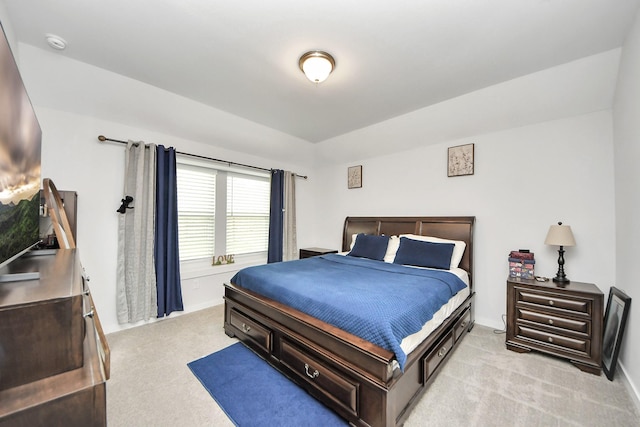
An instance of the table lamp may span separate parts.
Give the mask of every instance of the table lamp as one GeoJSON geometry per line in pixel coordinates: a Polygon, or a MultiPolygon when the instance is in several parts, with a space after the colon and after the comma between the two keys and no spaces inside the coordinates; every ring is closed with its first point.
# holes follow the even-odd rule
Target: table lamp
{"type": "Polygon", "coordinates": [[[552,245],[559,246],[558,269],[557,276],[553,278],[553,282],[563,285],[570,283],[570,281],[566,276],[564,269],[564,246],[575,246],[575,240],[571,230],[571,227],[566,225],[562,225],[562,221],[557,223],[559,224],[550,226],[549,230],[544,243],[548,245],[552,245]]]}

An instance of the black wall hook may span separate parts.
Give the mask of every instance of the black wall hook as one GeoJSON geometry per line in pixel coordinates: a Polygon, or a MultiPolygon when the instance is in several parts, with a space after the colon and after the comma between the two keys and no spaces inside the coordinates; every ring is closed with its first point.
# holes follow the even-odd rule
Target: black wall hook
{"type": "Polygon", "coordinates": [[[121,200],[122,204],[121,205],[116,211],[122,214],[126,213],[126,209],[134,209],[128,205],[133,201],[133,197],[129,196],[125,196],[125,198],[121,200]]]}

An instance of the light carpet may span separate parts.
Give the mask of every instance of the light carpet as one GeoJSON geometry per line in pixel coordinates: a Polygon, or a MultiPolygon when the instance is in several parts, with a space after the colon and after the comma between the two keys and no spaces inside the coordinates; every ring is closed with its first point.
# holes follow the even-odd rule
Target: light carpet
{"type": "MultiPolygon", "coordinates": [[[[494,334],[491,328],[476,325],[462,342],[408,417],[404,427],[427,426],[639,426],[640,414],[637,403],[620,370],[612,383],[605,377],[584,373],[566,361],[534,353],[520,354],[505,349],[504,334],[494,334]]],[[[224,312],[222,305],[189,314],[173,317],[147,325],[109,334],[107,338],[111,348],[111,378],[107,383],[107,414],[109,427],[132,426],[234,426],[224,412],[189,370],[187,363],[229,346],[238,341],[225,335],[222,327],[224,312]]]]}

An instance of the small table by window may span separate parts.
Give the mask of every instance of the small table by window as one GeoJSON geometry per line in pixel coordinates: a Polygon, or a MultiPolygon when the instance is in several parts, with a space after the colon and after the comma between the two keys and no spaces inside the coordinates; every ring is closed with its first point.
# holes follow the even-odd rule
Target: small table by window
{"type": "Polygon", "coordinates": [[[338,251],[334,249],[321,248],[317,247],[312,247],[308,248],[304,248],[299,250],[299,258],[301,259],[327,254],[333,253],[337,253],[338,251]]]}

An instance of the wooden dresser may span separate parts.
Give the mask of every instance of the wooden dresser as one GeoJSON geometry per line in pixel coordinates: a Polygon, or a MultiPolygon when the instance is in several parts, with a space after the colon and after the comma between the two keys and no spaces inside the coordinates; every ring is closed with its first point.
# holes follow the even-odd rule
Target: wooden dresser
{"type": "Polygon", "coordinates": [[[106,426],[106,381],[109,376],[109,351],[76,249],[60,250],[50,252],[42,251],[37,256],[24,257],[10,267],[22,272],[40,271],[40,279],[16,282],[0,283],[0,426],[106,426]]]}
{"type": "Polygon", "coordinates": [[[543,282],[525,279],[507,278],[507,320],[506,345],[508,349],[519,352],[538,351],[567,359],[581,370],[600,375],[601,366],[603,323],[603,293],[594,284],[577,282],[571,282],[562,288],[551,281],[543,282]]]}

